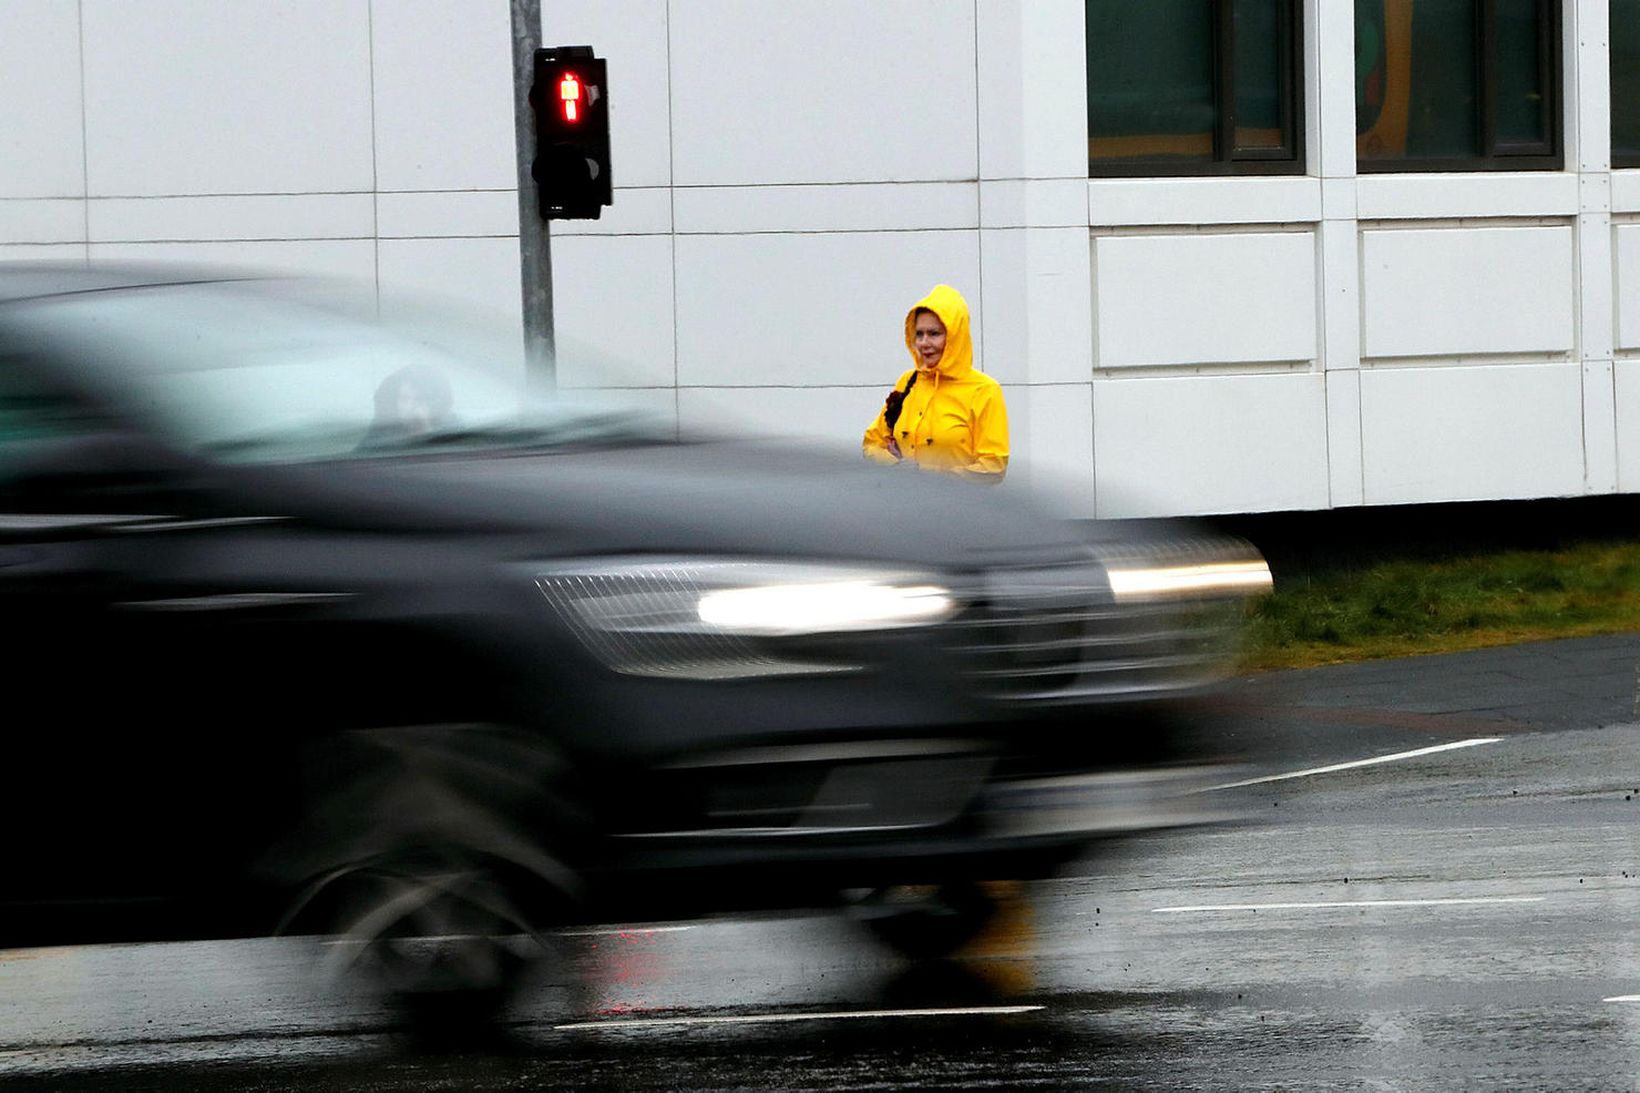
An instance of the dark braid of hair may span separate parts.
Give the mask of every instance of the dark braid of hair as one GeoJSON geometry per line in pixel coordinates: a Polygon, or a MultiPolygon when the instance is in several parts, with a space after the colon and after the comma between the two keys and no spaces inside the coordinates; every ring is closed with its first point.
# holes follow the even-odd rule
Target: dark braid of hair
{"type": "Polygon", "coordinates": [[[903,391],[896,389],[892,390],[885,400],[884,419],[890,433],[894,429],[901,414],[904,400],[918,379],[918,372],[914,370],[903,391]]]}

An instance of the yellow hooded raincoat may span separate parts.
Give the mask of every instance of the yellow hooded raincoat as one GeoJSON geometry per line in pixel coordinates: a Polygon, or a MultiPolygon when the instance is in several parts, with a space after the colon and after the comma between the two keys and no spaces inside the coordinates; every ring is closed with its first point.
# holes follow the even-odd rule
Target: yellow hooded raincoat
{"type": "MultiPolygon", "coordinates": [[[[905,342],[914,362],[918,361],[913,332],[917,311],[925,309],[937,315],[947,330],[944,351],[932,372],[922,372],[905,397],[893,434],[902,455],[897,457],[889,446],[890,433],[882,411],[863,437],[865,458],[891,465],[909,459],[918,469],[942,471],[983,482],[1000,483],[1006,471],[1009,455],[1008,425],[1003,393],[996,379],[974,369],[968,307],[962,296],[950,286],[939,285],[909,310],[905,322],[905,342]]],[[[905,392],[916,366],[899,377],[894,390],[905,392]]]]}

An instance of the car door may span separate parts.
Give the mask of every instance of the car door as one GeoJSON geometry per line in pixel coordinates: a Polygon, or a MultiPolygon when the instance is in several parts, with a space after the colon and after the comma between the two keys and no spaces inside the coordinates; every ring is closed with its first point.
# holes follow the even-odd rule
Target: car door
{"type": "Polygon", "coordinates": [[[7,350],[0,330],[0,616],[6,631],[1,742],[5,756],[0,815],[9,853],[0,881],[0,941],[73,940],[149,932],[139,919],[163,906],[176,891],[222,865],[200,852],[221,820],[210,806],[232,797],[231,782],[199,749],[203,713],[218,702],[215,661],[232,659],[232,646],[166,613],[140,610],[147,588],[162,583],[174,599],[191,591],[185,556],[160,531],[198,518],[176,462],[26,352],[7,350]]]}

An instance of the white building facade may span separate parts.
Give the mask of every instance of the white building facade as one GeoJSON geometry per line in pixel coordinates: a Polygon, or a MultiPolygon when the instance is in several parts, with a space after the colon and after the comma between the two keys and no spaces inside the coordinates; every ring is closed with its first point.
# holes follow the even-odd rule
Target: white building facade
{"type": "MultiPolygon", "coordinates": [[[[905,309],[937,281],[953,284],[971,301],[978,363],[1004,384],[1014,428],[1014,478],[1054,492],[1076,516],[1131,517],[1640,492],[1640,166],[1614,170],[1613,27],[1640,16],[1629,0],[1477,0],[1476,160],[1371,145],[1397,124],[1364,124],[1362,102],[1402,118],[1400,140],[1424,123],[1393,51],[1417,18],[1413,0],[1381,0],[1380,22],[1363,31],[1359,4],[1338,0],[1273,1],[1287,40],[1281,118],[1243,132],[1206,104],[1208,133],[1091,134],[1113,94],[1089,66],[1146,43],[1109,44],[1112,0],[543,0],[545,43],[594,45],[610,71],[615,203],[600,220],[554,223],[552,255],[560,383],[585,385],[612,368],[637,399],[688,428],[738,418],[751,430],[855,444],[907,360],[900,336],[905,309]],[[1545,127],[1516,142],[1486,51],[1517,8],[1546,26],[1525,99],[1544,110],[1545,127]],[[1389,41],[1387,69],[1361,67],[1372,35],[1389,41]]],[[[192,259],[338,274],[375,284],[386,308],[408,291],[439,291],[519,319],[520,275],[509,15],[506,0],[6,0],[0,7],[0,257],[192,259]]],[[[1186,11],[1193,2],[1235,27],[1241,0],[1127,0],[1186,11]]],[[[1226,96],[1241,95],[1222,58],[1212,70],[1226,96]]]]}

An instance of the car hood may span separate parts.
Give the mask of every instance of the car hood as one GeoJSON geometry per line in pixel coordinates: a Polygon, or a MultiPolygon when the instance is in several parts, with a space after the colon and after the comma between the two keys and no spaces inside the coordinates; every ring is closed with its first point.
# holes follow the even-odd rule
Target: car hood
{"type": "Polygon", "coordinates": [[[583,448],[543,453],[498,453],[404,457],[253,469],[261,506],[282,509],[279,514],[377,532],[523,535],[534,549],[555,556],[620,553],[671,553],[810,555],[952,565],[1045,562],[1081,556],[1090,530],[1048,518],[1028,502],[1020,486],[985,487],[906,469],[882,468],[827,452],[747,441],[712,441],[583,448]]]}

